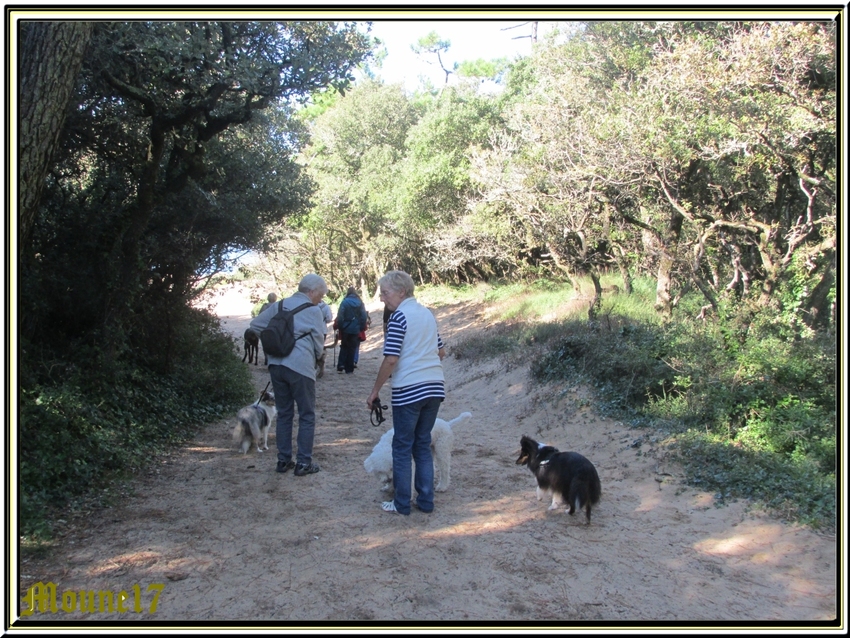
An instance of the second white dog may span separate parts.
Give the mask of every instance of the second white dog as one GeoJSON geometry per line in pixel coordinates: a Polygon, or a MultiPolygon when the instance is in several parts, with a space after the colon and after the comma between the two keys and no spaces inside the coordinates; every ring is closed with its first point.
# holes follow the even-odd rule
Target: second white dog
{"type": "MultiPolygon", "coordinates": [[[[459,421],[472,416],[470,412],[465,412],[448,422],[437,417],[431,433],[431,447],[437,481],[434,491],[446,491],[450,483],[451,454],[453,446],[453,426],[459,421]]],[[[392,440],[394,433],[394,428],[384,433],[373,449],[372,453],[365,459],[364,464],[366,471],[376,475],[382,483],[381,490],[386,491],[391,488],[393,467],[392,462],[392,440]]]]}

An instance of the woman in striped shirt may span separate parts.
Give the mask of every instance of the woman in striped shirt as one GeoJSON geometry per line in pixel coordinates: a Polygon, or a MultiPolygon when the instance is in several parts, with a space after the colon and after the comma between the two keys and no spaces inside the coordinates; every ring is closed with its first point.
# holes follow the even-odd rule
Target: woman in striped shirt
{"type": "Polygon", "coordinates": [[[438,332],[436,320],[430,310],[418,303],[414,296],[414,283],[410,275],[402,271],[390,271],[379,280],[380,296],[386,307],[392,311],[387,325],[383,353],[384,357],[367,404],[370,409],[387,379],[391,378],[394,434],[392,443],[394,500],[381,503],[383,511],[409,515],[411,507],[411,459],[416,462],[414,486],[417,493],[416,505],[423,512],[432,512],[434,505],[434,472],[430,445],[432,429],[445,394],[442,364],[444,345],[438,332]]]}

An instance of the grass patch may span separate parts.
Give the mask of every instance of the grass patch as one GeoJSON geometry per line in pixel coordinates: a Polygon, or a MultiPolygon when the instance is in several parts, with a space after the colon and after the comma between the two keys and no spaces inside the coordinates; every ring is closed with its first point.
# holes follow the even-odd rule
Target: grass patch
{"type": "MultiPolygon", "coordinates": [[[[642,278],[632,281],[632,293],[627,295],[621,292],[615,295],[603,295],[599,318],[600,323],[625,318],[630,322],[638,322],[653,325],[660,323],[661,319],[654,308],[655,294],[655,282],[642,278]]],[[[688,299],[678,310],[687,314],[688,299]]],[[[694,317],[696,311],[688,315],[694,317]]],[[[609,284],[603,282],[603,286],[609,284]]]]}
{"type": "Polygon", "coordinates": [[[415,287],[415,297],[421,304],[431,307],[438,307],[473,301],[483,301],[491,285],[484,283],[473,285],[467,285],[451,287],[447,286],[438,286],[429,284],[419,285],[415,287]]]}
{"type": "Polygon", "coordinates": [[[551,342],[561,337],[563,330],[563,323],[527,322],[496,322],[486,332],[473,334],[452,345],[451,350],[455,357],[474,362],[496,357],[528,359],[530,347],[535,350],[544,349],[551,342]]]}
{"type": "Polygon", "coordinates": [[[484,296],[483,301],[489,308],[489,314],[494,320],[506,322],[539,322],[545,320],[550,321],[577,311],[580,305],[576,303],[576,294],[573,288],[568,284],[540,281],[531,285],[511,284],[491,288],[484,296]]]}

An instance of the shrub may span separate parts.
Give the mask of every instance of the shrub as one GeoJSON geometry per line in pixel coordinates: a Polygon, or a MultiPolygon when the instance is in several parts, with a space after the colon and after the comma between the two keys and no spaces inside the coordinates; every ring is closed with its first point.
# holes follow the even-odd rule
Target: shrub
{"type": "Polygon", "coordinates": [[[606,397],[608,407],[616,412],[634,410],[648,401],[650,397],[663,395],[674,386],[675,371],[664,361],[668,347],[661,328],[628,323],[616,331],[589,327],[586,322],[576,320],[562,324],[562,337],[551,344],[549,352],[532,364],[532,375],[539,380],[548,381],[564,379],[589,383],[606,397]]]}
{"type": "MultiPolygon", "coordinates": [[[[24,536],[46,538],[49,534],[51,516],[113,479],[119,479],[141,469],[154,455],[191,436],[200,425],[229,412],[253,397],[249,373],[234,354],[233,340],[216,329],[210,317],[192,313],[192,321],[182,322],[176,330],[173,370],[166,374],[141,364],[127,352],[117,359],[91,346],[80,345],[70,348],[64,360],[48,360],[26,376],[32,383],[20,389],[19,460],[21,532],[24,536]]],[[[33,355],[38,349],[30,344],[23,346],[33,355]]]]}
{"type": "Polygon", "coordinates": [[[686,472],[688,483],[701,489],[716,491],[715,497],[720,502],[733,498],[748,498],[786,519],[799,521],[817,527],[834,528],[836,512],[835,474],[824,472],[806,458],[792,458],[730,442],[714,434],[692,430],[676,437],[674,445],[678,448],[678,455],[686,472]]]}

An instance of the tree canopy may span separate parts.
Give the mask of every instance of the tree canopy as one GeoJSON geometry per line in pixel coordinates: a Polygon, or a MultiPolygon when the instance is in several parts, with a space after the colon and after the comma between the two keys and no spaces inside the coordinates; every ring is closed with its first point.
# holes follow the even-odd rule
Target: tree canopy
{"type": "Polygon", "coordinates": [[[24,334],[39,332],[38,322],[49,317],[72,339],[97,331],[114,336],[162,304],[186,304],[198,278],[221,269],[231,251],[263,248],[267,244],[266,227],[307,208],[311,184],[296,160],[304,132],[292,112],[316,92],[325,89],[343,90],[351,81],[353,68],[366,58],[372,42],[355,25],[326,22],[96,22],[82,63],[30,242],[22,246],[23,299],[30,318],[24,322],[24,334]]]}
{"type": "MultiPolygon", "coordinates": [[[[835,32],[832,23],[716,22],[592,22],[573,24],[536,46],[534,55],[507,65],[500,76],[504,61],[470,61],[457,65],[458,80],[439,91],[427,86],[412,96],[376,83],[364,83],[307,125],[313,135],[308,163],[322,204],[310,211],[310,233],[327,233],[337,222],[358,237],[345,248],[311,235],[303,250],[311,255],[320,244],[325,252],[311,263],[318,268],[324,258],[335,279],[369,285],[385,266],[406,268],[425,281],[462,281],[542,272],[576,281],[579,274],[591,276],[598,301],[600,274],[616,268],[628,291],[632,275],[648,274],[657,280],[656,307],[668,316],[687,292],[698,289],[710,310],[726,297],[759,305],[779,301],[776,288],[795,280],[798,319],[808,325],[828,321],[834,293],[836,159],[835,32]],[[483,94],[478,85],[482,73],[492,75],[505,87],[501,93],[483,94]],[[349,145],[332,147],[324,142],[330,126],[349,145]],[[369,113],[366,95],[384,95],[369,113]],[[403,123],[387,110],[404,111],[403,123]]],[[[433,32],[412,47],[422,55],[438,56],[452,45],[433,32]]]]}
{"type": "MultiPolygon", "coordinates": [[[[722,293],[747,298],[755,285],[759,304],[770,301],[777,285],[801,260],[808,261],[813,290],[830,281],[835,241],[835,85],[834,30],[830,24],[593,23],[563,44],[540,49],[533,63],[535,77],[525,98],[511,108],[501,143],[476,161],[485,202],[498,202],[502,214],[510,214],[546,252],[556,268],[588,272],[629,255],[632,267],[655,272],[658,282],[657,306],[668,313],[682,291],[693,285],[701,290],[711,306],[722,293]]],[[[824,298],[811,297],[805,313],[809,322],[825,314],[824,298]]]]}

